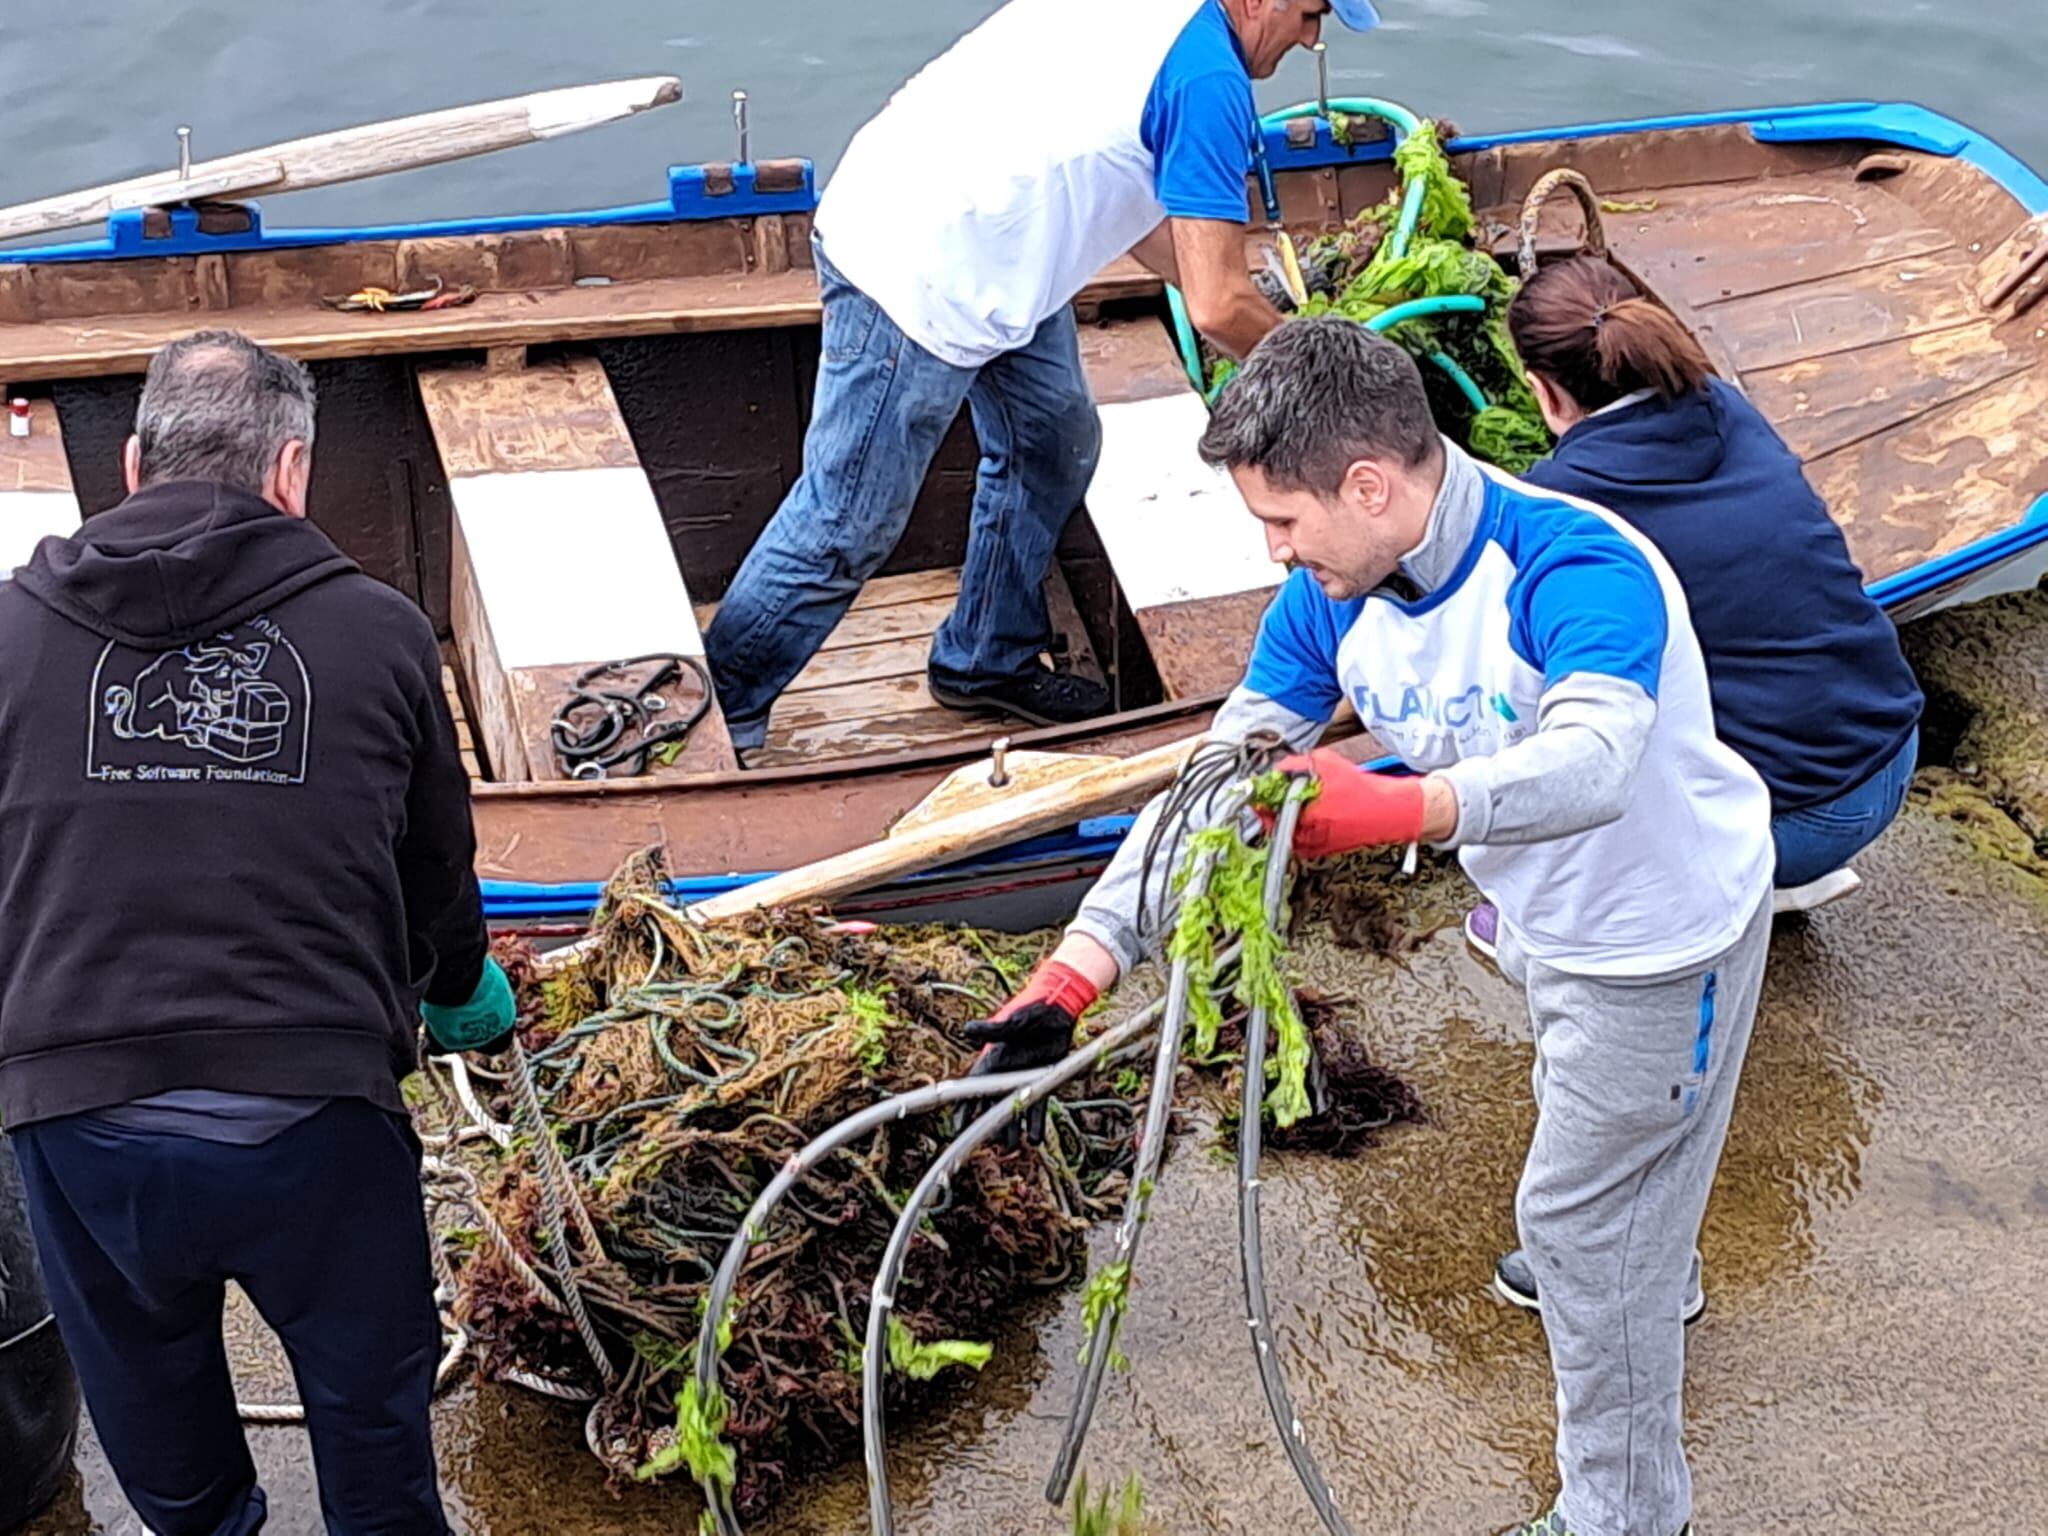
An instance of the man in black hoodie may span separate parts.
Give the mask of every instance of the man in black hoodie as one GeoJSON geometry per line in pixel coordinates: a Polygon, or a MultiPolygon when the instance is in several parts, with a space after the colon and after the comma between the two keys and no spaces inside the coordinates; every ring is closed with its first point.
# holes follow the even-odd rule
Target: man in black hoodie
{"type": "Polygon", "coordinates": [[[266,1508],[240,1428],[220,1330],[224,1281],[236,1280],[285,1343],[305,1405],[329,1532],[445,1533],[427,1419],[439,1340],[414,1141],[398,1085],[413,1068],[418,1017],[444,1049],[502,1044],[514,1013],[506,979],[487,953],[468,802],[431,627],[415,605],[359,571],[305,516],[314,429],[313,387],[305,369],[232,333],[205,332],[169,346],[152,362],[124,460],[130,497],[65,539],[47,538],[0,593],[0,1119],[16,1143],[55,1311],[103,1445],[128,1497],[156,1536],[239,1536],[262,1526],[266,1508]]]}

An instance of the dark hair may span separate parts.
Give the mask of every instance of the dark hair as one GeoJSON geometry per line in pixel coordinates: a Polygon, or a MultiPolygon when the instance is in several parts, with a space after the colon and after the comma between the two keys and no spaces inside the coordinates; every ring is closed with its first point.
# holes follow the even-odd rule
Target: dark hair
{"type": "Polygon", "coordinates": [[[1286,321],[1259,343],[1224,390],[1198,448],[1204,461],[1217,468],[1257,467],[1278,489],[1333,493],[1352,463],[1363,458],[1392,459],[1411,469],[1431,463],[1442,449],[1417,364],[1400,346],[1348,319],[1327,316],[1286,321]]]}
{"type": "Polygon", "coordinates": [[[1509,308],[1509,332],[1525,366],[1563,389],[1583,410],[1596,411],[1627,395],[1648,389],[1668,401],[1702,388],[1715,372],[1699,342],[1676,316],[1641,289],[1628,275],[1600,257],[1580,256],[1546,266],[1523,285],[1509,308]]]}
{"type": "Polygon", "coordinates": [[[302,440],[310,452],[315,436],[316,400],[311,376],[299,362],[260,346],[234,330],[201,331],[164,346],[151,361],[134,421],[140,447],[140,484],[181,480],[209,480],[261,495],[267,473],[288,441],[302,440]]]}

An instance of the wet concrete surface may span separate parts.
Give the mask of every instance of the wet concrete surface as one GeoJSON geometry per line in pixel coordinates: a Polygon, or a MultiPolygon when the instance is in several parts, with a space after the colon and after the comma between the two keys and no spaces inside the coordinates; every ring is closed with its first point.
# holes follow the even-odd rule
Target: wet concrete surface
{"type": "MultiPolygon", "coordinates": [[[[1938,756],[1900,821],[1857,863],[1867,886],[1850,900],[1778,926],[1756,1039],[1703,1239],[1710,1311],[1690,1336],[1688,1423],[1701,1533],[1860,1533],[1879,1528],[2048,1531],[2048,1126],[2039,1110],[2048,1078],[2048,892],[2026,817],[2048,670],[2048,598],[1920,625],[1912,640],[1924,673],[1941,675],[1938,756]],[[2011,719],[1985,717],[1989,698],[2020,699],[2011,719]]],[[[1512,1192],[1530,1125],[1527,1035],[1519,995],[1443,931],[1401,960],[1374,958],[1309,935],[1297,950],[1305,981],[1341,997],[1370,1045],[1420,1091],[1428,1112],[1346,1164],[1300,1155],[1271,1158],[1264,1188],[1269,1276],[1300,1415],[1351,1522],[1362,1533],[1491,1533],[1542,1508],[1553,1492],[1551,1386],[1538,1323],[1496,1302],[1485,1288],[1495,1255],[1512,1242],[1512,1192]]],[[[1314,1528],[1259,1395],[1239,1297],[1234,1181],[1198,1128],[1179,1142],[1156,1197],[1123,1342],[1134,1368],[1107,1384],[1085,1464],[1096,1483],[1141,1477],[1158,1531],[1260,1534],[1314,1528]]],[[[900,1532],[1048,1536],[1070,1527],[1040,1496],[1077,1370],[1079,1298],[1072,1292],[1028,1310],[1003,1333],[990,1371],[893,1441],[900,1532]]],[[[685,1490],[611,1492],[581,1444],[580,1414],[507,1389],[464,1384],[443,1398],[437,1414],[449,1507],[462,1533],[667,1532],[694,1529],[695,1503],[685,1490]]],[[[302,1432],[267,1428],[251,1435],[283,1536],[320,1529],[302,1432]]],[[[822,1536],[865,1529],[862,1479],[849,1466],[758,1527],[764,1536],[822,1536]]],[[[89,1443],[80,1480],[33,1536],[138,1530],[89,1443]]],[[[1457,905],[1459,876],[1435,873],[1417,905],[1441,913],[1457,905]]]]}

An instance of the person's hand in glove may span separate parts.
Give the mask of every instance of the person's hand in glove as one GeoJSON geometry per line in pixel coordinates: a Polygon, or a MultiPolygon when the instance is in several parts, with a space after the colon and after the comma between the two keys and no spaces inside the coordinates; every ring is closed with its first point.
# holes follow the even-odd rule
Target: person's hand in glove
{"type": "MultiPolygon", "coordinates": [[[[1072,1052],[1076,1022],[1100,994],[1097,986],[1073,967],[1050,958],[1039,965],[1021,989],[988,1019],[966,1025],[963,1033],[972,1041],[985,1045],[969,1076],[1001,1074],[1052,1066],[1072,1052]]],[[[1043,1099],[1025,1115],[1023,1131],[1035,1142],[1043,1138],[1046,1112],[1043,1099]]],[[[1014,1120],[1005,1128],[1004,1145],[1014,1148],[1018,1144],[1019,1124],[1014,1120]]]]}
{"type": "Polygon", "coordinates": [[[495,958],[487,958],[476,987],[467,1001],[459,1005],[439,1005],[423,1002],[419,1009],[431,1042],[441,1053],[480,1052],[488,1054],[504,1050],[510,1043],[516,1021],[516,1001],[508,979],[495,958]]]}
{"type": "MultiPolygon", "coordinates": [[[[1316,860],[1378,846],[1403,846],[1424,840],[1427,803],[1425,778],[1366,772],[1334,749],[1323,748],[1304,756],[1291,756],[1276,764],[1280,772],[1315,777],[1320,781],[1320,793],[1302,809],[1292,849],[1297,859],[1316,860]]],[[[1276,821],[1275,813],[1260,808],[1258,813],[1269,833],[1276,821]]]]}

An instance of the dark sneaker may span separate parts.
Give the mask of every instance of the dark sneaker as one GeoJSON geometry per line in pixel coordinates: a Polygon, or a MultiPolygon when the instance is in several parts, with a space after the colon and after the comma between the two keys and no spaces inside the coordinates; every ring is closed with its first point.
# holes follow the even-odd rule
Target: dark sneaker
{"type": "MultiPolygon", "coordinates": [[[[1540,1313],[1541,1307],[1535,1278],[1524,1251],[1517,1250],[1502,1257],[1497,1263],[1493,1284],[1495,1293],[1510,1304],[1528,1311],[1540,1313]]],[[[1704,1312],[1707,1305],[1703,1290],[1696,1288],[1688,1299],[1682,1312],[1682,1322],[1688,1326],[1696,1322],[1704,1312]]]]}
{"type": "MultiPolygon", "coordinates": [[[[1501,1536],[1573,1536],[1572,1530],[1554,1507],[1550,1512],[1534,1521],[1519,1525],[1506,1532],[1501,1536]]],[[[1692,1527],[1690,1521],[1677,1532],[1675,1536],[1691,1536],[1692,1527]]]]}
{"type": "Polygon", "coordinates": [[[995,683],[978,683],[966,688],[946,685],[928,674],[928,688],[934,700],[949,709],[977,712],[993,710],[1006,712],[1039,726],[1055,726],[1088,720],[1111,712],[1111,691],[1104,685],[1069,672],[1034,668],[995,683]]]}

